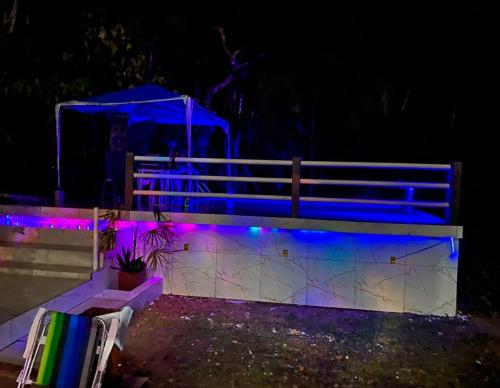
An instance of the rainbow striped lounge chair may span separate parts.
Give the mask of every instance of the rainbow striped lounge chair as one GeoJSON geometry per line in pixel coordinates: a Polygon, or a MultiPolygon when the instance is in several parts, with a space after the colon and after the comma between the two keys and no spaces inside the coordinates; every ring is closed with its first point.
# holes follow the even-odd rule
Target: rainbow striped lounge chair
{"type": "Polygon", "coordinates": [[[108,359],[114,344],[122,350],[124,337],[133,311],[129,307],[125,307],[120,312],[94,317],[61,313],[40,308],[35,317],[28,335],[27,343],[23,356],[25,360],[24,366],[17,380],[18,388],[33,384],[58,388],[97,388],[101,386],[108,359]],[[39,364],[36,380],[31,378],[35,363],[39,364]]]}

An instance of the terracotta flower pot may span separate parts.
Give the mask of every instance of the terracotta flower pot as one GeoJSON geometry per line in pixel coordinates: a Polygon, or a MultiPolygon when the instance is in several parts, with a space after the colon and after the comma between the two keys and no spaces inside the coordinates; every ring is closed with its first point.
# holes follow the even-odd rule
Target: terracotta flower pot
{"type": "Polygon", "coordinates": [[[139,272],[129,272],[119,271],[118,276],[119,290],[130,291],[132,290],[146,281],[147,275],[146,269],[139,272]]]}

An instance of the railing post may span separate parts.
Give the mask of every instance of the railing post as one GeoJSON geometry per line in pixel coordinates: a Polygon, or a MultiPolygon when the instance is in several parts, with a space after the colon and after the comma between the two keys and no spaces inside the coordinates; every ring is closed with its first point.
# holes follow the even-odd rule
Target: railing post
{"type": "Polygon", "coordinates": [[[300,187],[301,165],[301,157],[293,157],[292,162],[292,198],[291,213],[291,217],[298,218],[299,216],[300,187]]]}
{"type": "Polygon", "coordinates": [[[99,211],[98,207],[94,207],[93,212],[93,263],[92,267],[94,271],[98,270],[99,268],[99,223],[98,225],[99,219],[99,211]]]}
{"type": "Polygon", "coordinates": [[[62,190],[56,190],[55,193],[55,206],[58,207],[63,207],[64,205],[64,191],[62,190]]]}
{"type": "Polygon", "coordinates": [[[453,162],[452,165],[448,180],[450,187],[447,193],[447,202],[449,202],[449,207],[446,212],[446,220],[448,224],[453,225],[459,225],[461,220],[460,219],[461,186],[462,176],[462,170],[463,166],[462,162],[453,162]]]}
{"type": "Polygon", "coordinates": [[[129,152],[126,153],[125,174],[125,210],[132,210],[133,202],[133,192],[134,180],[133,176],[134,172],[134,154],[129,152]]]}

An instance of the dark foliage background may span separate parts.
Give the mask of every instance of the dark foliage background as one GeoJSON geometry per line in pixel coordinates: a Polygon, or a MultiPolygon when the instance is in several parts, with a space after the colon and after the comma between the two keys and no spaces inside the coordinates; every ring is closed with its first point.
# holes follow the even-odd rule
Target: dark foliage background
{"type": "MultiPolygon", "coordinates": [[[[497,148],[495,129],[489,120],[494,50],[492,11],[479,6],[428,2],[407,2],[395,4],[347,5],[343,2],[298,1],[182,2],[64,1],[0,0],[1,33],[0,38],[0,158],[1,168],[0,193],[10,192],[49,196],[55,188],[55,152],[54,103],[151,82],[194,96],[203,104],[207,101],[211,88],[231,76],[230,83],[211,98],[209,108],[230,121],[240,156],[286,158],[298,155],[308,159],[339,160],[441,162],[464,161],[463,221],[465,233],[459,278],[460,303],[463,307],[498,310],[499,256],[494,242],[499,232],[494,180],[498,174],[495,159],[497,148]],[[228,49],[242,66],[234,71],[215,27],[223,27],[228,49]]],[[[85,162],[97,164],[92,148],[76,147],[72,159],[74,166],[85,162]]],[[[93,142],[68,134],[66,141],[76,145],[93,142]]]]}

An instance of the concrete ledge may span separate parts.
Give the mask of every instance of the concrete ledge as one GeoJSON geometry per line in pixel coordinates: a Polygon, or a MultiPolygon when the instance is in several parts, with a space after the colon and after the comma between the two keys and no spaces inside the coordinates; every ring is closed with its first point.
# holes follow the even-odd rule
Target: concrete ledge
{"type": "MultiPolygon", "coordinates": [[[[435,237],[452,237],[460,239],[463,237],[463,227],[452,225],[436,225],[366,222],[329,220],[275,217],[263,217],[215,214],[191,213],[178,213],[168,212],[170,217],[174,223],[185,224],[190,223],[206,225],[247,226],[252,226],[289,229],[301,229],[353,233],[357,233],[435,237]]],[[[65,217],[70,218],[93,219],[93,209],[81,209],[4,205],[0,205],[0,212],[7,213],[54,217],[65,217]]],[[[122,211],[121,218],[126,221],[154,221],[154,214],[149,211],[122,211]]],[[[101,214],[106,210],[100,209],[101,214]]]]}
{"type": "Polygon", "coordinates": [[[138,311],[142,310],[153,301],[163,294],[163,279],[159,277],[153,277],[141,285],[130,291],[125,291],[110,289],[103,290],[103,291],[85,302],[70,310],[68,313],[75,314],[80,314],[90,308],[95,307],[118,309],[128,306],[131,307],[134,311],[138,311]]]}

